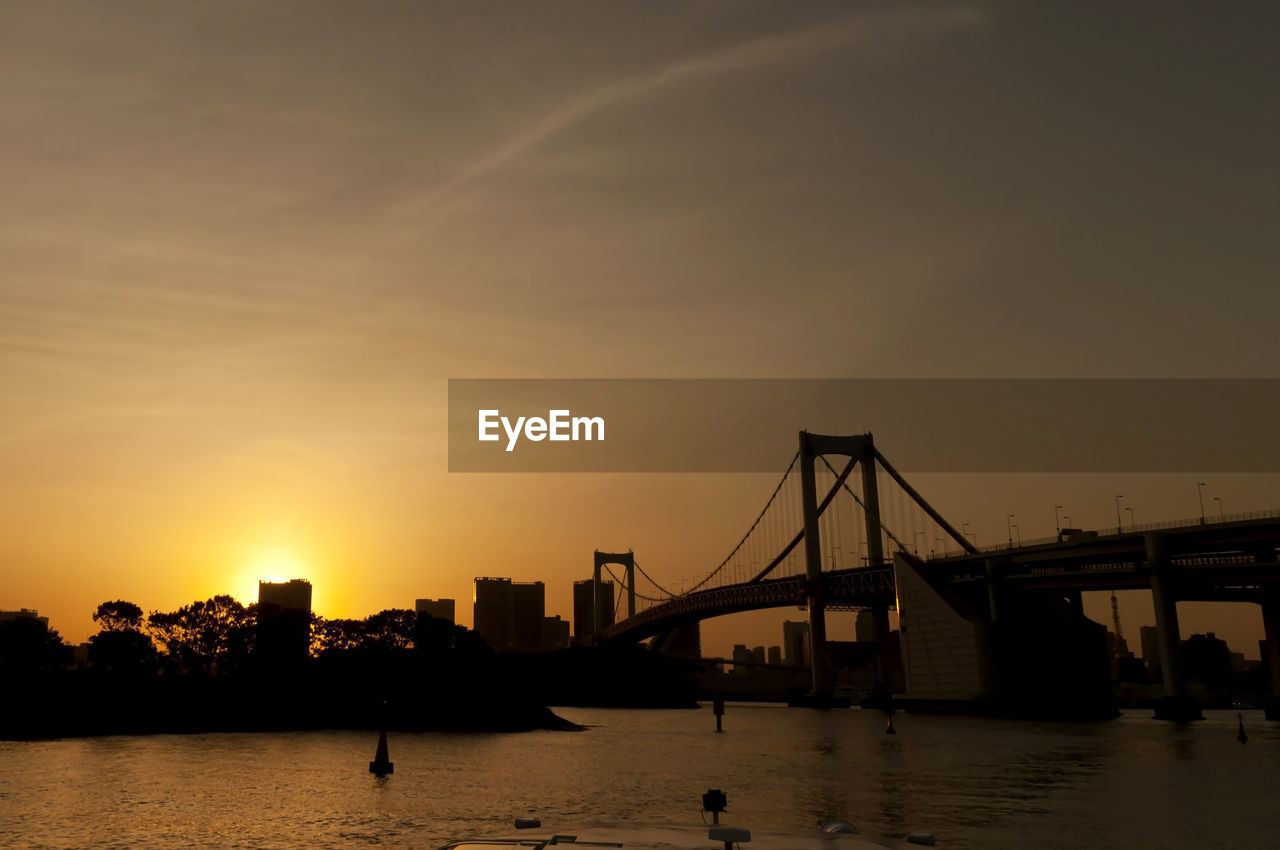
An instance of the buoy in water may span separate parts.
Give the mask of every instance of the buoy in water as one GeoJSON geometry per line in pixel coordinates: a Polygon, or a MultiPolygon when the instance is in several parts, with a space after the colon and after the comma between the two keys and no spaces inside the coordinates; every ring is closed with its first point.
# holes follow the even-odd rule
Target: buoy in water
{"type": "Polygon", "coordinates": [[[1239,743],[1244,744],[1247,742],[1248,738],[1244,728],[1242,714],[1238,713],[1238,719],[1239,723],[1238,730],[1237,739],[1239,743]]]}
{"type": "Polygon", "coordinates": [[[369,771],[378,776],[384,776],[394,772],[394,765],[389,758],[386,732],[383,729],[380,733],[379,740],[374,760],[369,763],[369,771]]]}

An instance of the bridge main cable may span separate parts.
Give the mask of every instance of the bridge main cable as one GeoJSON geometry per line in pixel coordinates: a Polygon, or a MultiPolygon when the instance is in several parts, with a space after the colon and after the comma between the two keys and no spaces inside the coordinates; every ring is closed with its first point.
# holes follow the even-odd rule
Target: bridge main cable
{"type": "MultiPolygon", "coordinates": [[[[977,549],[951,525],[930,505],[920,495],[883,456],[878,449],[874,449],[875,457],[878,462],[893,479],[920,508],[970,554],[977,553],[977,549]]],[[[903,550],[907,548],[882,521],[880,516],[875,517],[880,528],[903,550]]],[[[865,511],[866,507],[862,500],[841,478],[836,487],[842,486],[865,511]]],[[[822,461],[832,473],[836,474],[834,469],[823,456],[822,461]]]]}
{"type": "MultiPolygon", "coordinates": [[[[627,583],[616,575],[608,564],[603,564],[602,568],[621,588],[627,588],[627,583]]],[[[668,601],[668,598],[656,597],[651,596],[641,593],[638,590],[635,592],[636,598],[641,599],[647,602],[660,603],[668,601]]],[[[658,588],[664,592],[667,592],[663,588],[658,588]]],[[[652,578],[648,579],[652,582],[652,578]]],[[[615,603],[615,610],[617,606],[615,603]]]]}
{"type": "MultiPolygon", "coordinates": [[[[753,584],[761,581],[788,556],[803,539],[805,534],[803,528],[794,537],[768,565],[755,576],[744,584],[753,584]]],[[[845,480],[858,462],[856,458],[852,458],[842,472],[837,475],[836,482],[817,508],[818,515],[822,513],[835,497],[843,484],[848,490],[845,480]]],[[[833,468],[831,473],[836,474],[833,468]]]]}
{"type": "MultiPolygon", "coordinates": [[[[730,553],[723,559],[721,563],[700,581],[696,584],[684,591],[685,594],[692,593],[704,585],[717,575],[729,562],[753,533],[781,490],[798,461],[800,454],[798,449],[768,500],[750,527],[730,553]]],[[[674,597],[670,591],[654,582],[655,586],[674,597]]]]}
{"type": "MultiPolygon", "coordinates": [[[[857,504],[867,511],[865,503],[844,481],[854,462],[851,462],[833,488],[833,492],[842,488],[852,496],[857,504]]],[[[873,516],[879,529],[885,533],[901,550],[906,548],[902,542],[884,523],[881,516],[873,516]]],[[[823,463],[833,475],[837,474],[835,469],[829,463],[824,456],[819,456],[823,463]]],[[[825,501],[819,511],[826,505],[825,501]]]]}

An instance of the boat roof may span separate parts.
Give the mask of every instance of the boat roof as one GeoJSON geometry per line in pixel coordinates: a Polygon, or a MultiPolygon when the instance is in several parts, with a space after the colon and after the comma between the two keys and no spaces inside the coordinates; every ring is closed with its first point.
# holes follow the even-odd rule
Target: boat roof
{"type": "MultiPolygon", "coordinates": [[[[492,850],[496,848],[593,847],[628,848],[632,850],[723,850],[726,845],[725,837],[711,838],[711,831],[735,825],[661,825],[605,824],[580,828],[524,829],[505,837],[459,840],[446,844],[440,850],[492,850]]],[[[811,830],[794,830],[748,829],[749,840],[739,835],[732,843],[743,850],[868,850],[905,847],[905,843],[894,840],[876,840],[857,834],[829,834],[815,828],[811,830]]]]}

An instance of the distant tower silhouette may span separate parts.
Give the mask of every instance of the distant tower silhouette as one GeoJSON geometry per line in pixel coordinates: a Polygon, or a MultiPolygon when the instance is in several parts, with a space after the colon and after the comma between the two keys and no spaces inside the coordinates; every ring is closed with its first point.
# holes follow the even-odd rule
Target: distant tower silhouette
{"type": "Polygon", "coordinates": [[[1120,617],[1118,609],[1118,601],[1114,589],[1111,593],[1110,599],[1113,617],[1114,630],[1116,637],[1116,644],[1118,648],[1121,645],[1123,640],[1123,634],[1120,617]]]}
{"type": "Polygon", "coordinates": [[[259,582],[256,654],[263,663],[277,666],[302,664],[308,658],[310,649],[310,627],[312,587],[306,579],[296,579],[286,582],[259,582]]]}

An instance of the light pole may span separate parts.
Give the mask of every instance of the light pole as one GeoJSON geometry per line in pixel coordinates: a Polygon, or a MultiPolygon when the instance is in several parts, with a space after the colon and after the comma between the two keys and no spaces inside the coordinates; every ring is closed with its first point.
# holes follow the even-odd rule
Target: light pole
{"type": "Polygon", "coordinates": [[[1135,514],[1133,508],[1126,506],[1125,509],[1130,515],[1131,528],[1136,529],[1136,523],[1135,514]]]}
{"type": "Polygon", "coordinates": [[[1218,502],[1220,520],[1223,518],[1223,505],[1222,501],[1220,497],[1213,497],[1213,501],[1218,502]]]}
{"type": "Polygon", "coordinates": [[[1070,515],[1064,515],[1065,527],[1071,528],[1072,524],[1072,519],[1070,515]]]}
{"type": "Polygon", "coordinates": [[[1057,533],[1061,534],[1062,525],[1059,511],[1060,512],[1063,506],[1059,505],[1055,505],[1055,525],[1057,533]]]}
{"type": "Polygon", "coordinates": [[[949,545],[946,537],[940,536],[935,536],[934,541],[942,544],[944,558],[949,555],[949,545]]]}
{"type": "Polygon", "coordinates": [[[1012,529],[1016,535],[1017,541],[1018,546],[1021,547],[1020,528],[1019,524],[1012,524],[1012,529]]]}
{"type": "Polygon", "coordinates": [[[926,531],[913,531],[913,547],[915,550],[915,554],[919,555],[919,547],[916,541],[916,537],[922,537],[926,535],[926,531]]]}
{"type": "Polygon", "coordinates": [[[1197,484],[1197,489],[1201,513],[1201,524],[1205,524],[1206,521],[1203,498],[1203,489],[1206,485],[1203,481],[1197,484]]]}
{"type": "Polygon", "coordinates": [[[1117,530],[1118,532],[1122,531],[1122,525],[1120,501],[1124,497],[1121,493],[1115,496],[1117,523],[1117,530]]]}
{"type": "Polygon", "coordinates": [[[1012,548],[1013,544],[1012,525],[1012,520],[1015,515],[1011,513],[1007,515],[1008,539],[1009,548],[1012,548]]]}

